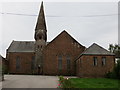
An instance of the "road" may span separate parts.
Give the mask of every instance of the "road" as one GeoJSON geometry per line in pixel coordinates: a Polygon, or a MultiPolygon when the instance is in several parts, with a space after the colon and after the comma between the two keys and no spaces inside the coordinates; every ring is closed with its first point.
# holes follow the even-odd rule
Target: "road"
{"type": "Polygon", "coordinates": [[[57,88],[58,84],[58,76],[45,76],[39,75],[41,76],[33,75],[5,75],[4,78],[5,76],[5,81],[2,82],[2,88],[57,88]]]}

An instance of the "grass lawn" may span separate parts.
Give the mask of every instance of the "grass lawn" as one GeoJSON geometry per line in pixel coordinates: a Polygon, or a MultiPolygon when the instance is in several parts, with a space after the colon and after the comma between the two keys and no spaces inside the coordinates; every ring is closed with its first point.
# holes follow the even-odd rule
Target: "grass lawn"
{"type": "Polygon", "coordinates": [[[69,78],[70,82],[71,80],[71,85],[75,88],[118,88],[119,87],[120,89],[120,81],[114,79],[100,78],[69,78]]]}

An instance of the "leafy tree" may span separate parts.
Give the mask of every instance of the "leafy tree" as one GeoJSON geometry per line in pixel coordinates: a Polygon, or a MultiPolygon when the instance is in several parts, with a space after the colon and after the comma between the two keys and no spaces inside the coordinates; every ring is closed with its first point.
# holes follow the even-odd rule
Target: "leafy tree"
{"type": "Polygon", "coordinates": [[[109,44],[109,51],[115,54],[116,58],[120,58],[120,45],[116,44],[112,45],[114,44],[109,44]]]}
{"type": "Polygon", "coordinates": [[[108,72],[106,75],[106,77],[111,78],[113,78],[120,79],[120,45],[115,44],[113,45],[114,44],[109,44],[109,51],[115,54],[115,57],[118,58],[117,63],[116,63],[114,68],[112,72],[108,72]]]}
{"type": "Polygon", "coordinates": [[[117,78],[120,79],[120,60],[118,60],[116,66],[114,68],[114,70],[113,70],[116,75],[117,78]]]}

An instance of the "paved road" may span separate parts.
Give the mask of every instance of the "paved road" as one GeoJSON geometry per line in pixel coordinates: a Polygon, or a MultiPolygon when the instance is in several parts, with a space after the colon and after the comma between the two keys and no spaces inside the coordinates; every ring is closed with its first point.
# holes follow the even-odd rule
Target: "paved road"
{"type": "Polygon", "coordinates": [[[57,88],[58,82],[58,77],[56,76],[42,76],[28,75],[5,75],[5,81],[3,81],[2,86],[4,88],[57,88]]]}

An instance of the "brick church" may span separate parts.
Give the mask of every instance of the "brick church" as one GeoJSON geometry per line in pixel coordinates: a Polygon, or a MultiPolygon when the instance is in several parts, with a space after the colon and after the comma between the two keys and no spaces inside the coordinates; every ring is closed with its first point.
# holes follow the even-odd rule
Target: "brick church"
{"type": "Polygon", "coordinates": [[[58,36],[54,38],[51,42],[47,42],[47,30],[44,12],[43,2],[42,1],[39,14],[36,26],[35,31],[34,37],[35,41],[12,41],[12,42],[8,48],[7,51],[6,58],[8,61],[9,74],[30,74],[49,75],[76,75],[80,77],[100,77],[105,75],[105,74],[113,69],[115,62],[115,55],[112,53],[111,53],[97,44],[93,43],[90,47],[86,48],[86,47],[82,45],[78,42],[68,33],[65,30],[61,32],[58,36]]]}

